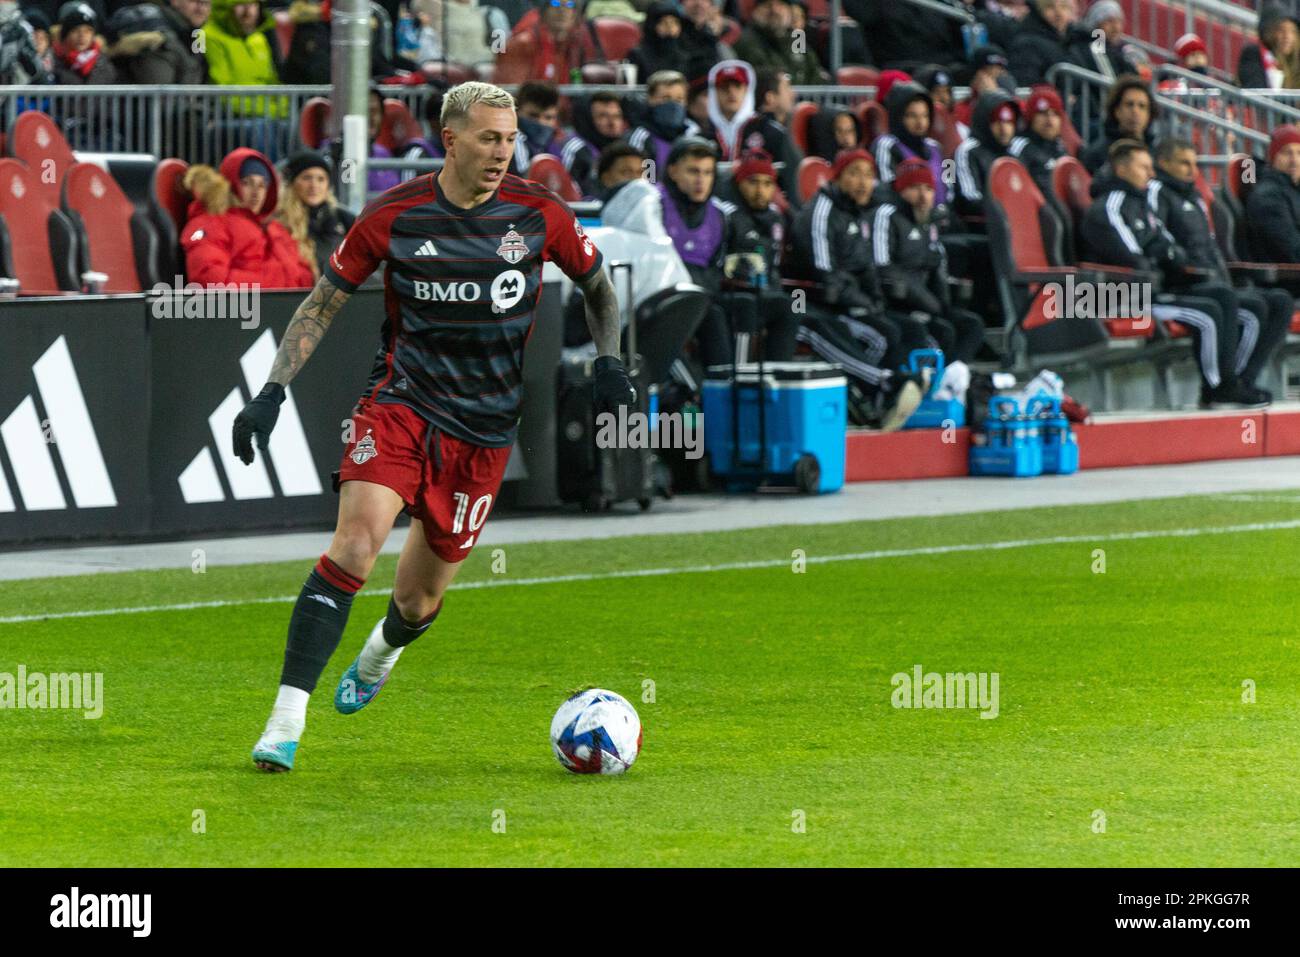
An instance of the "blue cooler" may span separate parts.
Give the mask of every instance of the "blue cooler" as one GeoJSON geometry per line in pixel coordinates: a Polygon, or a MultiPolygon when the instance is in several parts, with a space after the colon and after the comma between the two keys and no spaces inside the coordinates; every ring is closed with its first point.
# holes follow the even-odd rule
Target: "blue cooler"
{"type": "Polygon", "coordinates": [[[764,484],[793,485],[808,493],[836,492],[844,483],[847,409],[847,381],[840,367],[822,362],[784,362],[709,367],[703,387],[704,443],[712,473],[726,484],[729,490],[749,490],[764,484]]]}

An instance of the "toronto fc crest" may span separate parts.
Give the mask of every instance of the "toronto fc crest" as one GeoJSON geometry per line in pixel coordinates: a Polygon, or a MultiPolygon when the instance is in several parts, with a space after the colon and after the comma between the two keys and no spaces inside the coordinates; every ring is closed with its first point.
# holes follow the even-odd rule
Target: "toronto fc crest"
{"type": "Polygon", "coordinates": [[[350,456],[353,462],[357,465],[362,465],[377,455],[377,451],[374,439],[371,434],[371,430],[367,430],[366,435],[357,442],[353,451],[350,456]]]}
{"type": "Polygon", "coordinates": [[[528,252],[528,247],[523,237],[512,226],[503,238],[501,244],[497,250],[498,254],[510,264],[518,264],[528,252]]]}

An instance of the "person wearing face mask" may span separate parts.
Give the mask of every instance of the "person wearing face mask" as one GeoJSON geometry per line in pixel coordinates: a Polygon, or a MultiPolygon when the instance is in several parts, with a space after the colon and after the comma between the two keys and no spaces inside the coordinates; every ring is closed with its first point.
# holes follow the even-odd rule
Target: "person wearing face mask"
{"type": "Polygon", "coordinates": [[[1105,105],[1103,135],[1080,153],[1079,159],[1089,173],[1095,175],[1107,161],[1109,146],[1121,139],[1137,139],[1152,148],[1155,142],[1155,122],[1159,116],[1158,106],[1145,81],[1136,76],[1123,76],[1112,85],[1105,105]]]}
{"type": "Polygon", "coordinates": [[[736,57],[748,62],[756,69],[771,67],[788,73],[794,85],[810,85],[826,83],[829,78],[821,68],[812,52],[806,49],[796,53],[800,46],[795,43],[791,31],[792,18],[791,5],[787,0],[758,0],[753,9],[750,22],[735,45],[736,57]]]}
{"type": "Polygon", "coordinates": [[[594,194],[596,187],[597,167],[602,150],[621,139],[626,131],[622,102],[617,94],[603,90],[590,96],[573,98],[572,115],[574,134],[564,140],[561,150],[561,159],[571,177],[586,196],[594,194]]]}
{"type": "Polygon", "coordinates": [[[521,85],[515,97],[519,135],[516,139],[514,157],[509,171],[525,177],[530,163],[536,155],[547,154],[559,158],[562,154],[563,136],[558,128],[559,94],[558,88],[552,83],[540,81],[531,81],[521,85]]]}
{"type": "Polygon", "coordinates": [[[256,284],[263,290],[310,287],[313,282],[313,270],[284,224],[267,220],[277,204],[279,187],[277,178],[266,155],[242,146],[224,157],[218,170],[200,163],[187,169],[183,186],[194,196],[181,237],[188,280],[202,285],[225,284],[256,284]]]}
{"type": "Polygon", "coordinates": [[[686,116],[686,101],[687,81],[681,73],[665,71],[650,76],[647,81],[647,95],[648,111],[637,127],[628,134],[627,141],[633,147],[648,155],[655,163],[658,170],[666,169],[672,144],[681,137],[697,134],[699,127],[686,116]]]}
{"type": "Polygon", "coordinates": [[[958,148],[954,156],[956,175],[955,209],[962,217],[983,219],[988,172],[997,158],[1008,155],[1010,145],[1015,136],[1021,109],[1014,97],[1000,90],[981,95],[972,114],[971,134],[958,148]]]}
{"type": "Polygon", "coordinates": [[[690,66],[690,55],[682,36],[686,19],[684,10],[676,0],[655,0],[646,10],[642,28],[642,39],[640,45],[629,52],[628,61],[636,66],[638,78],[646,78],[659,71],[676,71],[684,74],[690,66]]]}
{"type": "Polygon", "coordinates": [[[912,350],[929,346],[924,324],[910,315],[887,312],[873,257],[870,207],[877,196],[874,160],[865,149],[840,152],[832,168],[832,177],[794,217],[787,275],[815,282],[797,337],[823,359],[840,364],[850,379],[849,417],[856,424],[873,424],[888,432],[900,428],[918,405],[923,393],[922,383],[900,371],[912,350]]]}
{"type": "Polygon", "coordinates": [[[330,171],[324,156],[312,151],[301,151],[290,156],[285,165],[285,180],[287,188],[280,190],[274,220],[284,225],[293,238],[304,261],[311,265],[314,279],[319,277],[331,253],[344,238],[355,220],[355,215],[339,205],[330,185],[330,171]]]}

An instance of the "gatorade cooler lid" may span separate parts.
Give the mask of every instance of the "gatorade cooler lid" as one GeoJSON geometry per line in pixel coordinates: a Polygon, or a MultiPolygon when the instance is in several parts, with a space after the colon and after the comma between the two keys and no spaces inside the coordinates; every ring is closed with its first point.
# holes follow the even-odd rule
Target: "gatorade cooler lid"
{"type": "MultiPolygon", "coordinates": [[[[762,367],[764,378],[779,381],[800,381],[844,379],[844,372],[838,365],[822,362],[765,362],[762,367]]],[[[735,368],[731,364],[711,366],[706,370],[706,379],[728,381],[734,377],[741,381],[755,381],[759,367],[757,363],[743,363],[735,368]]]]}

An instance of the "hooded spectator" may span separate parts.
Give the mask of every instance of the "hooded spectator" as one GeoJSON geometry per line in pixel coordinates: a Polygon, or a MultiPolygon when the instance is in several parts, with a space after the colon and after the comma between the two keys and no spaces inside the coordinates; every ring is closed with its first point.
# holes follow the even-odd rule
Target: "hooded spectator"
{"type": "Polygon", "coordinates": [[[884,183],[892,183],[897,165],[908,159],[918,159],[929,167],[932,173],[935,206],[945,206],[948,201],[947,187],[943,180],[943,157],[939,143],[927,135],[933,115],[933,102],[929,94],[919,85],[913,82],[894,84],[884,101],[889,118],[888,130],[877,137],[874,146],[874,156],[879,178],[884,183]]]}
{"type": "Polygon", "coordinates": [[[545,154],[560,158],[565,137],[559,128],[559,92],[555,84],[543,81],[528,81],[520,86],[515,96],[517,120],[519,134],[516,139],[513,165],[515,173],[526,177],[530,162],[536,155],[545,154]]]}
{"type": "Polygon", "coordinates": [[[500,85],[518,84],[530,79],[547,81],[558,84],[568,83],[572,70],[578,70],[586,63],[599,62],[605,59],[590,23],[584,19],[583,0],[538,0],[541,15],[530,24],[522,19],[509,38],[505,50],[497,55],[494,82],[500,85]]]}
{"type": "Polygon", "coordinates": [[[1242,88],[1263,89],[1300,89],[1300,21],[1293,6],[1286,3],[1265,2],[1259,10],[1258,43],[1248,44],[1242,48],[1238,63],[1238,83],[1242,88]]]}
{"type": "Polygon", "coordinates": [[[730,60],[717,63],[708,75],[708,116],[722,149],[722,158],[727,160],[740,156],[740,133],[746,122],[754,115],[755,93],[755,76],[753,68],[746,62],[739,60],[730,60]]]}
{"type": "Polygon", "coordinates": [[[278,181],[266,155],[242,146],[223,158],[219,171],[203,164],[193,166],[185,173],[184,186],[194,196],[181,237],[189,280],[204,285],[235,283],[257,285],[262,289],[305,288],[313,285],[313,271],[288,230],[279,222],[267,221],[278,201],[278,181]]]}
{"type": "Polygon", "coordinates": [[[1119,139],[1137,139],[1152,148],[1155,140],[1154,125],[1159,113],[1157,104],[1146,82],[1135,76],[1122,76],[1111,86],[1105,106],[1103,135],[1095,140],[1078,157],[1090,174],[1094,174],[1105,165],[1110,146],[1119,139]]]}
{"type": "Polygon", "coordinates": [[[118,81],[118,75],[107,54],[102,40],[96,35],[99,24],[98,16],[90,6],[80,0],[73,0],[60,7],[56,37],[53,45],[55,81],[60,84],[85,85],[111,85],[118,81]]]}
{"type": "Polygon", "coordinates": [[[809,142],[810,154],[832,162],[839,153],[857,148],[862,145],[863,135],[860,121],[853,111],[846,108],[821,110],[812,117],[809,124],[809,142]]]}
{"type": "Polygon", "coordinates": [[[120,7],[110,16],[104,33],[109,44],[108,53],[124,82],[153,85],[196,85],[206,81],[206,60],[201,56],[192,56],[189,42],[183,46],[167,22],[162,8],[153,3],[142,3],[132,6],[120,7]]]}
{"type": "Polygon", "coordinates": [[[953,80],[952,74],[944,67],[932,64],[916,72],[914,80],[930,94],[932,102],[940,104],[946,109],[951,112],[953,108],[953,98],[952,94],[953,80]]]}
{"type": "Polygon", "coordinates": [[[642,82],[652,74],[666,70],[676,71],[685,74],[691,65],[691,58],[682,37],[686,22],[685,12],[676,0],[656,0],[647,8],[642,27],[642,39],[640,45],[628,53],[628,61],[637,67],[638,82],[642,82]]]}
{"type": "Polygon", "coordinates": [[[290,156],[285,165],[285,188],[280,190],[274,220],[286,228],[296,243],[301,258],[311,265],[314,278],[319,277],[329,256],[346,235],[355,220],[354,214],[339,205],[331,187],[329,166],[324,156],[312,151],[301,151],[290,156]]]}
{"type": "Polygon", "coordinates": [[[748,23],[735,45],[736,55],[739,59],[746,61],[754,68],[771,67],[787,73],[795,85],[812,85],[826,83],[830,78],[821,68],[814,53],[805,46],[800,53],[791,32],[792,24],[790,0],[757,0],[748,23]]]}
{"type": "Polygon", "coordinates": [[[1020,106],[1013,96],[1000,89],[982,95],[976,104],[972,117],[971,134],[958,148],[954,156],[956,172],[956,191],[954,202],[957,211],[964,217],[983,217],[988,174],[996,159],[1008,155],[1020,115],[1020,106]]]}
{"type": "MultiPolygon", "coordinates": [[[[276,85],[280,81],[267,31],[274,29],[274,18],[257,2],[238,2],[234,0],[213,0],[211,17],[203,27],[210,82],[220,85],[276,85]]],[[[266,105],[260,97],[240,105],[241,112],[259,115],[266,112],[266,105]]]]}

